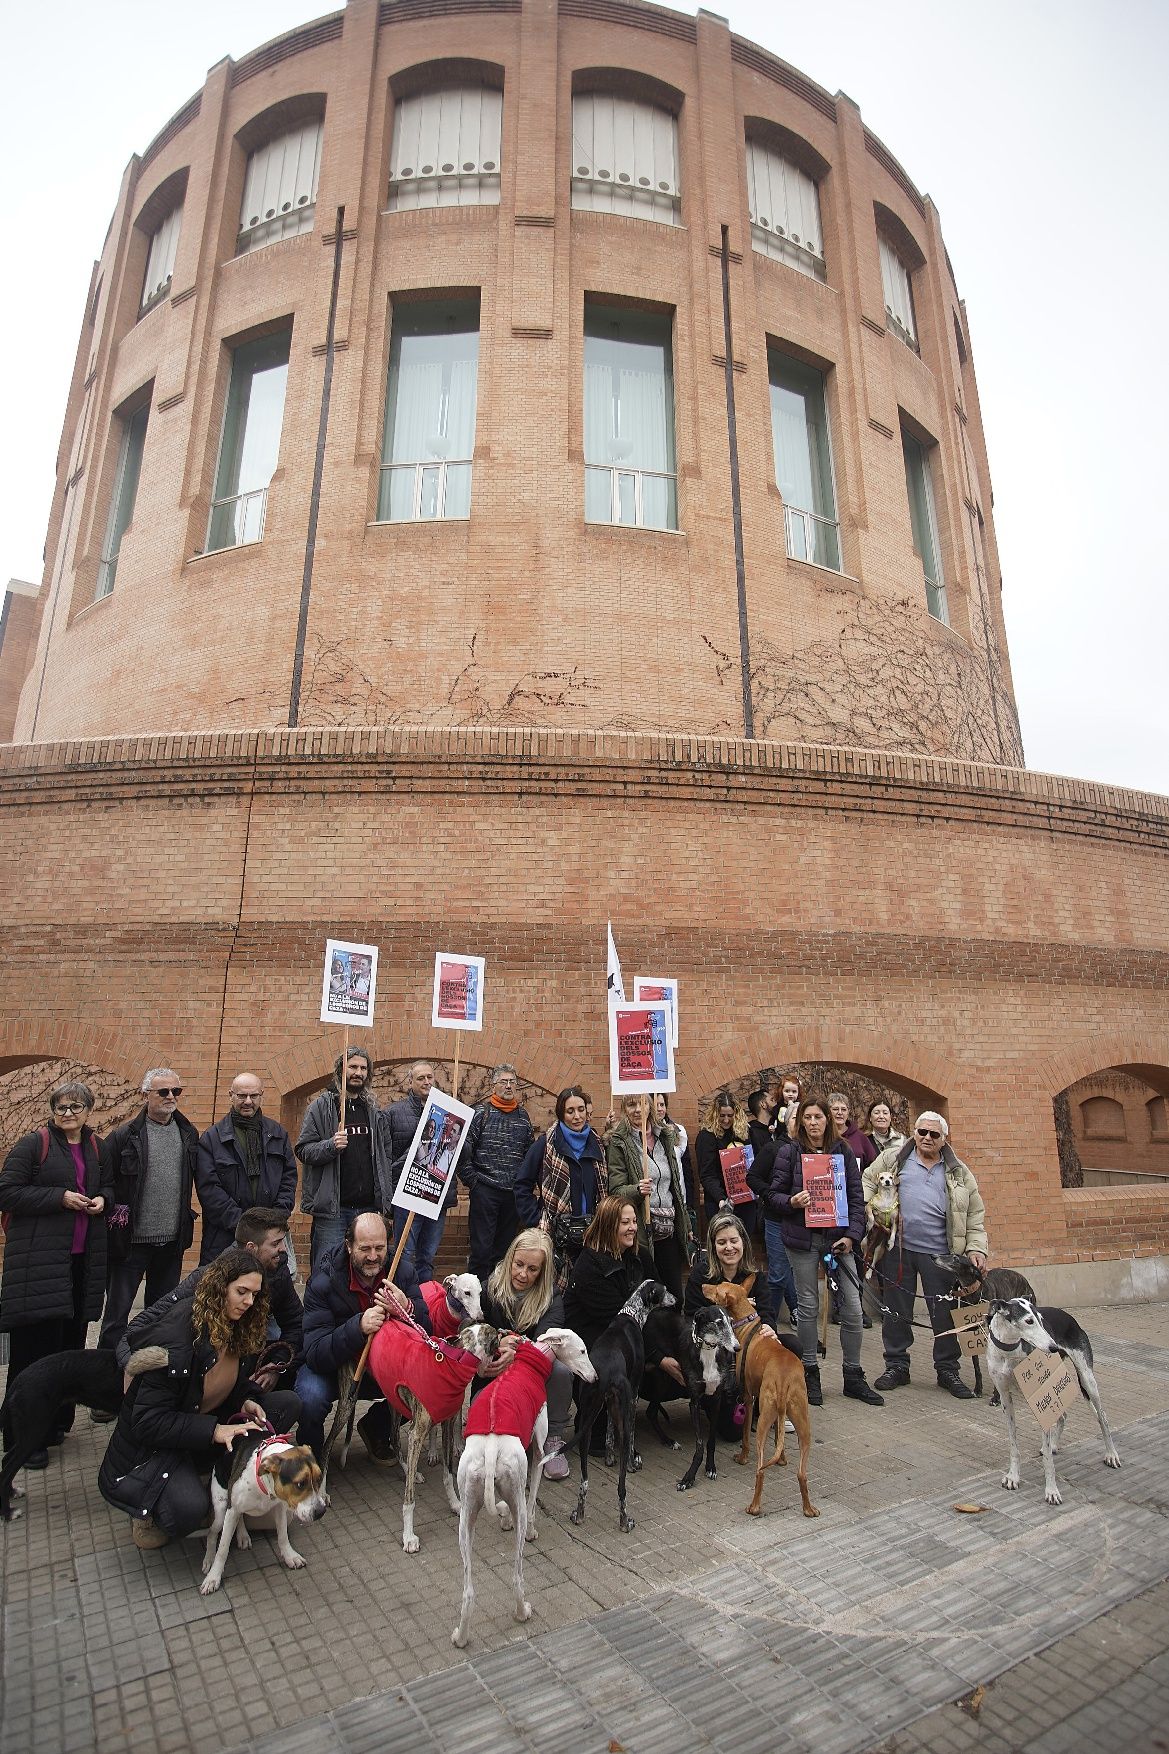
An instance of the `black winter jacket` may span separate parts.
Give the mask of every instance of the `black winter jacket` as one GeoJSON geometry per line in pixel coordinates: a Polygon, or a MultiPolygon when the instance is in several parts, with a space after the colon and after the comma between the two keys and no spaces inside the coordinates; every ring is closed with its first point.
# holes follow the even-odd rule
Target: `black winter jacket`
{"type": "Polygon", "coordinates": [[[757,1200],[764,1199],[769,1188],[779,1141],[768,1128],[753,1117],[748,1124],[748,1142],[751,1146],[754,1154],[752,1165],[747,1174],[747,1184],[755,1194],[757,1200]]]}
{"type": "MultiPolygon", "coordinates": [[[[118,1362],[124,1372],[133,1353],[149,1345],[160,1345],[170,1349],[186,1332],[182,1324],[190,1322],[190,1306],[197,1287],[210,1262],[193,1270],[175,1289],[139,1313],[128,1326],[116,1349],[118,1362]]],[[[278,1269],[265,1274],[271,1318],[279,1327],[279,1337],[292,1345],[294,1354],[289,1369],[303,1362],[303,1308],[285,1260],[278,1269]]]]}
{"type": "Polygon", "coordinates": [[[792,1197],[804,1190],[801,1146],[797,1140],[787,1139],[779,1142],[772,1179],[765,1204],[767,1215],[780,1221],[783,1240],[787,1249],[823,1251],[834,1246],[837,1241],[846,1236],[858,1245],[864,1237],[866,1219],[861,1174],[852,1150],[845,1142],[838,1140],[827,1149],[826,1155],[841,1155],[844,1161],[849,1223],[844,1227],[808,1228],[803,1208],[792,1205],[792,1197]]]}
{"type": "MultiPolygon", "coordinates": [[[[110,1255],[123,1260],[130,1251],[139,1210],[144,1173],[147,1169],[146,1106],[136,1116],[107,1135],[101,1144],[103,1179],[113,1183],[113,1204],[129,1206],[129,1222],[109,1230],[110,1255]]],[[[176,1109],[172,1124],[178,1125],[183,1141],[183,1162],[179,1236],[176,1245],[184,1252],[193,1239],[195,1214],[191,1203],[199,1136],[190,1121],[176,1109]]]]}
{"type": "Polygon", "coordinates": [[[521,1105],[507,1113],[488,1102],[477,1108],[469,1126],[467,1139],[460,1162],[459,1176],[470,1190],[479,1182],[499,1189],[512,1190],[520,1167],[535,1137],[529,1113],[521,1105]]]}
{"type": "MultiPolygon", "coordinates": [[[[366,1337],[361,1330],[362,1304],[350,1288],[351,1266],[345,1243],[341,1243],[322,1254],[306,1288],[304,1307],[304,1360],[309,1369],[321,1376],[334,1377],[344,1363],[355,1364],[361,1355],[366,1337]]],[[[426,1331],[430,1332],[429,1314],[412,1267],[407,1275],[402,1264],[396,1282],[411,1300],[415,1316],[426,1331]]]]}
{"type": "MultiPolygon", "coordinates": [[[[72,1242],[77,1214],[63,1205],[65,1191],[76,1191],[76,1166],[65,1135],[55,1126],[48,1125],[48,1151],[42,1165],[40,1129],[20,1138],[9,1152],[0,1175],[0,1210],[12,1215],[5,1242],[0,1290],[0,1331],[74,1317],[72,1242]]],[[[113,1190],[106,1179],[97,1137],[89,1127],[82,1128],[81,1141],[86,1161],[86,1195],[105,1198],[106,1211],[88,1220],[81,1315],[92,1321],[100,1315],[105,1290],[108,1214],[113,1190]]]]}
{"type": "MultiPolygon", "coordinates": [[[[338,1127],[339,1102],[336,1088],[328,1087],[315,1098],[307,1110],[294,1151],[304,1167],[300,1207],[305,1213],[325,1218],[336,1217],[340,1210],[339,1194],[340,1188],[339,1154],[332,1142],[338,1127]]],[[[385,1214],[390,1213],[393,1182],[384,1116],[371,1092],[366,1090],[362,1097],[369,1111],[376,1205],[385,1214]]]]}
{"type": "MultiPolygon", "coordinates": [[[[719,1152],[749,1142],[739,1139],[732,1129],[719,1136],[703,1127],[695,1138],[694,1151],[698,1177],[702,1188],[706,1223],[707,1227],[727,1198],[719,1152]]],[[[754,1234],[759,1214],[758,1199],[737,1205],[734,1210],[750,1235],[754,1234]]]]}
{"type": "MultiPolygon", "coordinates": [[[[683,1311],[686,1316],[692,1318],[701,1310],[711,1306],[701,1287],[708,1282],[708,1255],[702,1250],[695,1258],[684,1292],[683,1311]]],[[[741,1265],[734,1277],[736,1283],[741,1284],[755,1272],[754,1284],[750,1294],[761,1320],[773,1324],[773,1310],[766,1268],[757,1269],[741,1265]]]]}
{"type": "Polygon", "coordinates": [[[235,1227],[243,1211],[254,1205],[292,1211],[296,1198],[297,1168],[288,1133],[278,1122],[260,1114],[261,1153],[259,1187],[254,1197],[229,1113],[199,1136],[195,1178],[202,1216],[201,1263],[209,1263],[234,1242],[235,1227]]]}
{"type": "Polygon", "coordinates": [[[587,1247],[581,1250],[574,1262],[564,1299],[565,1319],[568,1327],[578,1333],[590,1350],[642,1280],[654,1277],[654,1264],[635,1250],[627,1250],[619,1258],[587,1247]]]}
{"type": "Polygon", "coordinates": [[[516,1329],[512,1320],[503,1306],[484,1285],[481,1296],[484,1320],[504,1332],[522,1332],[524,1337],[535,1340],[551,1328],[565,1326],[564,1300],[559,1293],[554,1293],[547,1309],[532,1327],[525,1330],[516,1329]]]}

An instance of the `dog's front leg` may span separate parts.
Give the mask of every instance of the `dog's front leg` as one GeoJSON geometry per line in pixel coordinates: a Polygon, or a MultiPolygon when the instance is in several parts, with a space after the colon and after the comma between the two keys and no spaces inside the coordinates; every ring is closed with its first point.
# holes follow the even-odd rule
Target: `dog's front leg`
{"type": "MultiPolygon", "coordinates": [[[[677,1490],[682,1491],[688,1490],[693,1486],[702,1457],[703,1447],[700,1418],[700,1408],[698,1400],[691,1400],[690,1407],[695,1448],[691,1463],[683,1477],[677,1482],[677,1490]]],[[[708,1463],[708,1477],[712,1477],[710,1471],[711,1457],[708,1463]]]]}
{"type": "Polygon", "coordinates": [[[420,1542],[414,1531],[415,1493],[418,1469],[423,1448],[429,1434],[430,1420],[420,1403],[415,1403],[409,1431],[405,1488],[402,1515],[402,1544],[404,1552],[411,1554],[419,1552],[420,1542]]]}
{"type": "Polygon", "coordinates": [[[1049,1431],[1042,1434],[1042,1452],[1045,1481],[1045,1501],[1051,1505],[1058,1505],[1062,1503],[1062,1498],[1057,1481],[1053,1448],[1053,1433],[1049,1431]]]}
{"type": "Polygon", "coordinates": [[[1020,1463],[1017,1432],[1014,1408],[1013,1390],[1008,1382],[1005,1390],[1001,1391],[1001,1401],[1007,1422],[1009,1441],[1009,1461],[1008,1470],[1001,1482],[1003,1488],[1012,1491],[1018,1490],[1020,1485],[1020,1463]]]}
{"type": "Polygon", "coordinates": [[[745,1465],[748,1460],[751,1431],[754,1414],[754,1402],[750,1391],[744,1389],[744,1413],[741,1444],[740,1449],[735,1458],[736,1462],[741,1465],[745,1465]]]}
{"type": "Polygon", "coordinates": [[[277,1501],[275,1512],[275,1529],[278,1554],[283,1564],[290,1569],[306,1568],[307,1562],[291,1545],[289,1537],[289,1509],[282,1501],[277,1501]]]}
{"type": "MultiPolygon", "coordinates": [[[[208,1530],[202,1567],[202,1571],[205,1576],[210,1572],[222,1532],[229,1501],[227,1493],[213,1477],[211,1489],[213,1516],[211,1525],[208,1530]]],[[[241,1518],[239,1527],[245,1526],[241,1518]]],[[[219,1568],[221,1574],[223,1568],[221,1564],[219,1568]]]]}
{"type": "MultiPolygon", "coordinates": [[[[211,1567],[201,1586],[200,1593],[205,1596],[215,1593],[220,1588],[224,1568],[235,1530],[241,1514],[232,1504],[225,1503],[218,1544],[211,1567]]],[[[206,1557],[203,1568],[207,1567],[206,1557]]],[[[211,1534],[208,1538],[210,1547],[211,1534]]]]}

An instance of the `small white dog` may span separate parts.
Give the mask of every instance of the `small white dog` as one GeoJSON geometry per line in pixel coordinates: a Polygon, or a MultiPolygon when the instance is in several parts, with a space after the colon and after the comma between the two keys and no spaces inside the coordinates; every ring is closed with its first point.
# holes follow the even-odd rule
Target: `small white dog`
{"type": "Polygon", "coordinates": [[[217,1459],[211,1485],[213,1520],[207,1535],[201,1594],[207,1596],[219,1590],[233,1535],[240,1550],[252,1544],[245,1518],[255,1527],[274,1527],[280,1559],[288,1569],[302,1569],[308,1562],[291,1547],[288,1531],[290,1518],[307,1524],[320,1519],[328,1507],[328,1499],[322,1487],[322,1472],[310,1446],[295,1444],[290,1438],[257,1432],[241,1436],[217,1459]]]}
{"type": "Polygon", "coordinates": [[[887,1252],[895,1247],[899,1220],[899,1203],[898,1180],[895,1171],[887,1170],[878,1175],[871,1199],[866,1204],[868,1227],[862,1245],[862,1258],[865,1280],[870,1279],[875,1268],[887,1252]]]}
{"type": "Polygon", "coordinates": [[[532,1609],[524,1594],[523,1555],[525,1540],[536,1540],[535,1514],[538,1489],[546,1457],[544,1449],[548,1428],[546,1389],[553,1361],[558,1359],[583,1381],[596,1381],[596,1374],[583,1341],[572,1329],[548,1329],[536,1342],[522,1340],[512,1363],[473,1400],[467,1422],[465,1444],[458,1470],[460,1509],[459,1543],[463,1566],[463,1592],[460,1620],[450,1639],[460,1649],[467,1644],[474,1597],[471,1568],[474,1527],[484,1505],[491,1516],[509,1517],[515,1531],[515,1619],[526,1622],[532,1609]]]}
{"type": "MultiPolygon", "coordinates": [[[[1000,1396],[1008,1427],[1010,1449],[1008,1470],[1001,1483],[1005,1490],[1017,1491],[1020,1485],[1020,1461],[1014,1407],[1017,1385],[1014,1374],[1015,1367],[1029,1352],[1060,1353],[1072,1363],[1082,1392],[1093,1408],[1105,1442],[1104,1465],[1119,1469],[1121,1462],[1102,1405],[1093,1367],[1093,1355],[1089,1337],[1069,1313],[1055,1307],[1038,1308],[1026,1298],[1015,1298],[993,1303],[988,1324],[988,1364],[991,1378],[1000,1396]]],[[[1063,1433],[1066,1415],[1042,1439],[1046,1502],[1055,1506],[1063,1502],[1056,1478],[1054,1457],[1063,1433]]]]}

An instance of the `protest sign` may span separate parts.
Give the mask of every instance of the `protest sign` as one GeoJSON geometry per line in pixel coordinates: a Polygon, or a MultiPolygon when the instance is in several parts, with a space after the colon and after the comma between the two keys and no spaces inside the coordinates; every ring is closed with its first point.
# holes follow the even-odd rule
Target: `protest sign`
{"type": "Polygon", "coordinates": [[[989,1314],[989,1305],[980,1303],[956,1306],[950,1311],[952,1323],[956,1332],[961,1353],[970,1357],[987,1353],[987,1325],[989,1314]]]}
{"type": "Polygon", "coordinates": [[[322,989],[321,1021],[346,1026],[373,1027],[378,952],[377,946],[351,943],[329,939],[326,943],[322,989]]]}
{"type": "Polygon", "coordinates": [[[806,1153],[801,1157],[804,1188],[810,1195],[810,1203],[804,1210],[805,1224],[810,1228],[846,1228],[849,1221],[844,1163],[842,1157],[823,1153],[806,1153]]]}
{"type": "Polygon", "coordinates": [[[458,1162],[474,1110],[451,1096],[432,1088],[425,1103],[393,1196],[393,1204],[423,1217],[438,1218],[458,1162]]]}
{"type": "Polygon", "coordinates": [[[654,977],[634,976],[634,1003],[657,1003],[670,1005],[671,1011],[671,1043],[676,1054],[678,1046],[678,981],[665,977],[654,977]]]}
{"type": "Polygon", "coordinates": [[[751,1145],[737,1145],[720,1150],[719,1157],[727,1197],[733,1205],[748,1203],[756,1198],[746,1182],[747,1173],[753,1161],[754,1154],[751,1145]]]}
{"type": "Polygon", "coordinates": [[[609,1008],[610,1083],[614,1095],[638,1094],[655,1091],[671,1094],[676,1088],[669,1005],[630,1006],[617,1003],[609,1008]]]}
{"type": "Polygon", "coordinates": [[[1025,1400],[1045,1433],[1049,1431],[1072,1409],[1080,1395],[1078,1378],[1073,1365],[1059,1354],[1034,1351],[1014,1367],[1014,1375],[1025,1400]]]}
{"type": "Polygon", "coordinates": [[[432,1026],[459,1030],[482,1030],[485,959],[481,957],[456,956],[449,953],[437,952],[435,958],[434,979],[432,1003],[432,1026]]]}

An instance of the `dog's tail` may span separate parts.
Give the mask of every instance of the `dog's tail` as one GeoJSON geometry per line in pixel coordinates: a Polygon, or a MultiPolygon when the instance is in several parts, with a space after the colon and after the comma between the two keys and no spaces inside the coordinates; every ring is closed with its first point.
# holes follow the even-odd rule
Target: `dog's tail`
{"type": "Polygon", "coordinates": [[[485,1441],[484,1467],[485,1471],[484,1483],[485,1505],[488,1514],[493,1517],[498,1514],[495,1492],[495,1480],[498,1451],[498,1439],[496,1435],[488,1434],[485,1441]]]}

